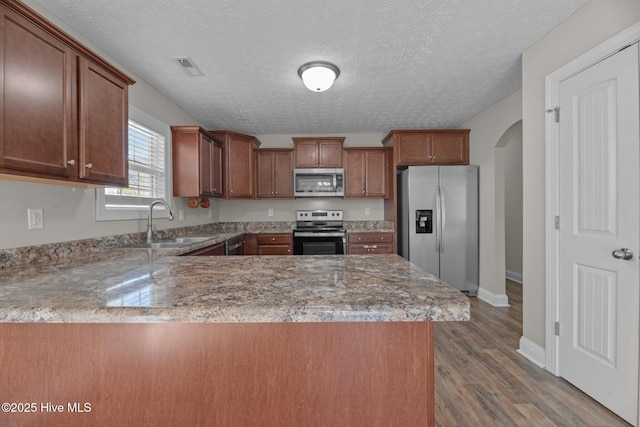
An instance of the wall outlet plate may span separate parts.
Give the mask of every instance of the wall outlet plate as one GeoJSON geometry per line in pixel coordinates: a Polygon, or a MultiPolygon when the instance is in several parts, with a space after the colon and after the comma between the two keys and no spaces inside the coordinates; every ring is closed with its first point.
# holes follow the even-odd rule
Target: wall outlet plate
{"type": "Polygon", "coordinates": [[[274,213],[273,209],[268,209],[268,216],[271,217],[275,214],[274,213]]]}
{"type": "Polygon", "coordinates": [[[28,208],[28,230],[39,229],[43,229],[43,208],[28,208]]]}

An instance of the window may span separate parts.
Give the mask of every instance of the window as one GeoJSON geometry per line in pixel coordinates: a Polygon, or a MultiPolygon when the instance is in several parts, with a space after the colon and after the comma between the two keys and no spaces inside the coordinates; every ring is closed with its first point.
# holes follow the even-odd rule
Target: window
{"type": "MultiPolygon", "coordinates": [[[[170,200],[167,145],[169,129],[167,125],[160,122],[134,107],[130,107],[128,134],[128,150],[129,186],[125,188],[101,188],[96,190],[96,220],[139,219],[147,218],[149,204],[156,199],[170,200]]],[[[162,217],[163,213],[159,211],[157,216],[162,217]]]]}

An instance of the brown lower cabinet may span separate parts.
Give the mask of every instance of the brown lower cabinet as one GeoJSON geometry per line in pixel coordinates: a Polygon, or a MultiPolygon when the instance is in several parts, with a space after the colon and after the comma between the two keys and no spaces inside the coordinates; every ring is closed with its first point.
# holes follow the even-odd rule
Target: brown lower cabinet
{"type": "Polygon", "coordinates": [[[218,244],[217,244],[200,249],[184,254],[186,256],[225,256],[225,243],[223,242],[218,244]]]}
{"type": "Polygon", "coordinates": [[[348,254],[353,254],[357,255],[364,254],[394,254],[394,233],[388,232],[364,232],[362,233],[348,233],[348,254]]]}
{"type": "Polygon", "coordinates": [[[293,251],[292,242],[292,234],[288,233],[278,233],[276,234],[250,234],[246,236],[245,245],[245,255],[291,255],[293,251]]]}

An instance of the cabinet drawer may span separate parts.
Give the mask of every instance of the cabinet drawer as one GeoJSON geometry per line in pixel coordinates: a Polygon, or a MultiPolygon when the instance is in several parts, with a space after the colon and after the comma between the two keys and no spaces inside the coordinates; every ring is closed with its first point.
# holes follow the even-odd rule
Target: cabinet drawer
{"type": "Polygon", "coordinates": [[[291,246],[287,244],[283,245],[264,245],[258,247],[258,255],[291,255],[291,246]]]}
{"type": "Polygon", "coordinates": [[[381,232],[369,232],[365,233],[348,233],[348,243],[392,243],[394,239],[393,238],[393,233],[381,232]]]}
{"type": "Polygon", "coordinates": [[[262,235],[258,235],[257,242],[259,246],[266,245],[288,245],[292,243],[292,238],[291,234],[264,234],[262,235]]]}
{"type": "Polygon", "coordinates": [[[350,244],[348,249],[348,253],[356,255],[371,254],[393,254],[393,245],[390,243],[370,243],[368,244],[350,244]]]}

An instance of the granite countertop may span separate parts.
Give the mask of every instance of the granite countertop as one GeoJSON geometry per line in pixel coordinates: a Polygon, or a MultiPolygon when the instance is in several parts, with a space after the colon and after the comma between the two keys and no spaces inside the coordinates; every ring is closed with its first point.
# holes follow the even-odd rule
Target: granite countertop
{"type": "Polygon", "coordinates": [[[179,249],[163,250],[140,250],[114,249],[80,265],[40,266],[7,273],[0,276],[0,322],[106,322],[110,323],[182,321],[187,322],[311,322],[334,321],[455,321],[468,320],[470,316],[469,300],[465,295],[397,255],[263,256],[244,256],[182,257],[177,255],[225,240],[241,233],[228,233],[211,240],[179,249]]]}

